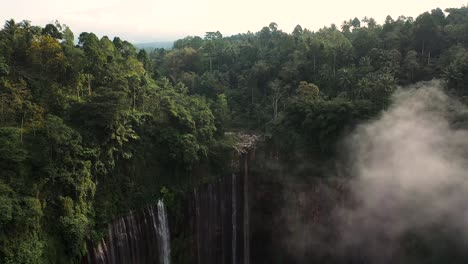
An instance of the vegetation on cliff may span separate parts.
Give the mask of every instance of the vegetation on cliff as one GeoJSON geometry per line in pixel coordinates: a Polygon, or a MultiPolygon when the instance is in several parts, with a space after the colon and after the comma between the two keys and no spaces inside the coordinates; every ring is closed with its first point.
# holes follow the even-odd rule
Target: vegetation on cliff
{"type": "Polygon", "coordinates": [[[444,79],[448,92],[466,101],[468,76],[468,7],[444,10],[434,9],[415,18],[400,16],[396,20],[388,16],[383,26],[371,18],[346,20],[339,29],[335,24],[314,32],[297,26],[291,34],[281,31],[274,22],[257,32],[224,37],[218,32],[209,32],[203,37],[190,36],[175,42],[172,50],[157,49],[148,53],[119,38],[98,37],[92,33],[80,33],[77,44],[70,28],[57,22],[41,27],[32,25],[27,21],[8,20],[0,31],[0,263],[75,263],[86,251],[85,241],[99,237],[99,230],[114,217],[131,208],[156,200],[159,196],[195,183],[197,168],[207,166],[222,170],[223,153],[234,144],[224,137],[224,131],[237,130],[256,131],[270,137],[283,151],[304,153],[315,156],[332,155],[337,140],[360,120],[368,119],[387,107],[391,93],[397,86],[437,78],[444,79]]]}

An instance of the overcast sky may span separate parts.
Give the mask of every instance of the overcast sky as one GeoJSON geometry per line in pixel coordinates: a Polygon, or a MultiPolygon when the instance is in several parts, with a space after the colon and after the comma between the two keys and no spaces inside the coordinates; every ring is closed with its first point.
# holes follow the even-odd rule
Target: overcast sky
{"type": "Polygon", "coordinates": [[[283,31],[291,32],[298,23],[304,28],[315,30],[331,23],[341,25],[342,21],[356,17],[361,18],[365,16],[373,17],[381,24],[388,14],[395,18],[402,15],[415,17],[421,13],[435,8],[460,7],[467,4],[468,0],[304,0],[184,0],[12,0],[0,0],[0,20],[4,21],[11,18],[20,21],[26,19],[37,25],[43,25],[57,19],[60,23],[69,25],[76,36],[82,31],[95,32],[98,36],[106,35],[110,37],[117,36],[135,43],[159,40],[174,40],[187,35],[198,35],[203,36],[205,32],[218,30],[224,35],[228,35],[250,31],[255,32],[272,22],[276,22],[283,31]]]}

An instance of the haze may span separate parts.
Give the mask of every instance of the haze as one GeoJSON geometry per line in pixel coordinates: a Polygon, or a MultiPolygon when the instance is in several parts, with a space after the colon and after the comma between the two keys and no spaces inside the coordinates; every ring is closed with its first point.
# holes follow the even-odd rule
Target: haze
{"type": "Polygon", "coordinates": [[[342,21],[349,19],[351,14],[360,18],[365,16],[374,17],[380,24],[388,14],[395,18],[402,15],[415,17],[421,13],[437,7],[444,9],[450,7],[461,7],[467,0],[404,0],[382,1],[363,0],[349,1],[340,0],[318,1],[293,0],[280,2],[261,0],[252,1],[246,0],[230,1],[216,0],[176,0],[172,1],[152,0],[83,0],[79,1],[63,0],[17,0],[15,1],[4,1],[0,10],[0,17],[2,21],[12,18],[18,21],[29,20],[34,24],[45,24],[57,19],[60,23],[67,24],[77,34],[84,31],[97,33],[99,35],[118,36],[133,42],[146,42],[160,40],[173,40],[189,35],[202,35],[206,32],[219,30],[224,35],[230,35],[250,31],[255,32],[272,22],[276,22],[282,30],[290,33],[297,24],[309,29],[315,30],[331,23],[341,25],[342,21]]]}

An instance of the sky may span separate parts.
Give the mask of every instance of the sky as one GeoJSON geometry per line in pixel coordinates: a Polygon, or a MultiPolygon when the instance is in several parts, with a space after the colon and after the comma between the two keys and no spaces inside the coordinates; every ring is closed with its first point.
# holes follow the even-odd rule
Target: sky
{"type": "Polygon", "coordinates": [[[382,23],[388,14],[395,18],[401,15],[416,17],[423,12],[439,7],[443,10],[449,7],[460,7],[467,4],[468,0],[303,0],[284,0],[280,1],[268,0],[16,0],[12,1],[0,0],[0,20],[4,21],[12,18],[17,21],[28,20],[33,24],[42,26],[53,21],[57,20],[62,24],[68,25],[77,36],[82,32],[93,32],[100,36],[106,35],[110,37],[117,36],[134,43],[175,40],[190,35],[203,36],[206,32],[219,30],[225,36],[249,31],[255,32],[275,21],[282,31],[291,32],[297,24],[312,31],[334,23],[340,26],[343,21],[356,17],[361,18],[365,16],[376,18],[377,22],[382,23]]]}

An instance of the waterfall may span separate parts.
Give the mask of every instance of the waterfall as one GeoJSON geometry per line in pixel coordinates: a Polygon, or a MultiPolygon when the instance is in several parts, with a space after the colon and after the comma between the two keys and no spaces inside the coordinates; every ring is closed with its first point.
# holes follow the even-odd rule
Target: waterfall
{"type": "Polygon", "coordinates": [[[157,229],[158,235],[158,239],[160,251],[160,256],[161,264],[170,264],[170,238],[168,221],[165,206],[162,200],[159,200],[157,204],[158,216],[159,228],[157,229]]]}
{"type": "Polygon", "coordinates": [[[234,172],[232,175],[232,264],[236,264],[237,260],[236,261],[237,251],[237,194],[236,185],[237,187],[236,180],[236,175],[234,172]]]}
{"type": "Polygon", "coordinates": [[[91,242],[89,245],[88,255],[83,258],[82,264],[112,264],[127,263],[131,264],[144,263],[170,264],[170,236],[167,212],[162,200],[159,200],[157,205],[147,207],[142,210],[134,211],[130,211],[128,215],[115,220],[109,225],[107,235],[95,244],[91,242]]]}
{"type": "Polygon", "coordinates": [[[195,210],[195,229],[196,241],[197,263],[202,263],[201,259],[202,255],[201,248],[202,248],[201,243],[202,239],[201,238],[201,219],[200,214],[201,216],[200,209],[200,200],[198,191],[195,188],[194,192],[195,210]]]}
{"type": "Polygon", "coordinates": [[[243,243],[244,247],[244,264],[250,264],[250,224],[249,226],[250,221],[250,217],[249,212],[250,214],[249,203],[249,179],[248,162],[248,158],[249,158],[248,154],[245,154],[244,159],[244,212],[243,216],[244,230],[244,239],[243,243]]]}
{"type": "MultiPolygon", "coordinates": [[[[249,162],[253,160],[251,137],[238,147],[235,158],[231,165],[232,173],[220,175],[209,183],[203,182],[195,186],[192,193],[187,193],[183,198],[180,210],[182,221],[171,223],[174,234],[181,235],[178,253],[197,264],[250,264],[250,210],[254,201],[250,196],[255,197],[255,185],[249,180],[256,178],[249,176],[249,162]]],[[[168,220],[168,214],[163,200],[159,200],[156,204],[147,206],[138,210],[129,211],[127,215],[116,219],[109,224],[107,232],[101,240],[88,242],[88,255],[83,257],[82,264],[115,264],[124,263],[135,264],[140,263],[171,264],[170,230],[168,220]]],[[[201,176],[205,175],[205,171],[200,171],[201,176]]]]}

